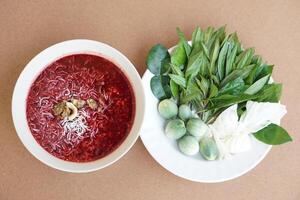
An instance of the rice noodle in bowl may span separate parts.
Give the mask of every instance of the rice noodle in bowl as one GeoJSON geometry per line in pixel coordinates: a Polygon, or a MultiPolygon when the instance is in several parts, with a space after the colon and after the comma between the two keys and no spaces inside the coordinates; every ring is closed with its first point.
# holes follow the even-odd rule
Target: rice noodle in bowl
{"type": "Polygon", "coordinates": [[[48,165],[61,170],[75,172],[82,172],[91,171],[102,168],[114,162],[127,152],[138,137],[138,132],[142,122],[144,111],[144,96],[141,84],[132,84],[141,81],[139,76],[130,62],[116,50],[102,43],[88,40],[73,40],[57,44],[48,48],[35,57],[26,67],[17,81],[13,97],[12,109],[14,122],[18,135],[28,150],[37,158],[48,165]],[[17,97],[25,100],[24,104],[18,106],[17,97]],[[49,50],[52,58],[47,58],[47,64],[42,58],[49,54],[49,50]],[[27,78],[30,73],[30,85],[27,78]],[[36,69],[38,63],[39,70],[36,69]]]}
{"type": "Polygon", "coordinates": [[[98,159],[105,156],[119,146],[126,137],[131,128],[134,116],[135,104],[135,98],[130,84],[126,77],[116,65],[110,61],[102,57],[89,54],[76,54],[63,57],[46,67],[34,82],[30,90],[27,100],[27,118],[28,124],[34,137],[43,148],[56,157],[66,160],[78,162],[84,162],[98,159]],[[95,111],[88,106],[85,106],[78,111],[78,116],[72,120],[65,118],[62,119],[53,115],[53,107],[59,102],[72,100],[73,99],[79,99],[85,101],[92,99],[96,101],[99,106],[95,111]]]}

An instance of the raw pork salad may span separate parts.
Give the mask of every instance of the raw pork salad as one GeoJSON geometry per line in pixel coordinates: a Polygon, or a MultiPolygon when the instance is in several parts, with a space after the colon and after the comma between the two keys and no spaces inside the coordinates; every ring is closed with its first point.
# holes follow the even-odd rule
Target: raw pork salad
{"type": "Polygon", "coordinates": [[[205,160],[227,159],[235,154],[249,150],[251,146],[251,137],[270,145],[277,145],[292,141],[286,130],[279,125],[281,119],[286,113],[286,107],[279,103],[282,89],[282,84],[272,82],[271,76],[274,66],[264,62],[260,56],[255,54],[254,48],[244,49],[240,42],[236,33],[227,34],[224,27],[216,29],[211,26],[204,30],[197,27],[192,34],[192,39],[189,43],[181,30],[177,28],[179,41],[177,45],[170,53],[167,48],[160,44],[153,46],[148,55],[147,62],[148,70],[155,75],[151,79],[150,86],[153,94],[159,100],[158,109],[161,116],[166,120],[165,135],[171,139],[176,140],[180,151],[187,155],[194,155],[200,153],[205,160]]]}

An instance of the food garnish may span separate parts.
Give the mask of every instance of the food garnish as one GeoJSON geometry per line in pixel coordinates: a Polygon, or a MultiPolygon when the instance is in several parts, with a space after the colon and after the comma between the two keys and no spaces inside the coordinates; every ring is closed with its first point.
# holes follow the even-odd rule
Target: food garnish
{"type": "Polygon", "coordinates": [[[167,124],[165,131],[167,136],[173,139],[178,139],[179,148],[184,154],[193,155],[197,149],[205,160],[225,159],[234,154],[246,151],[251,148],[250,135],[264,143],[272,145],[282,144],[293,140],[279,124],[279,120],[286,114],[286,108],[279,103],[283,84],[273,83],[271,78],[274,65],[270,65],[263,61],[261,56],[255,54],[254,48],[248,48],[244,49],[236,33],[227,34],[224,27],[216,29],[211,26],[204,30],[197,27],[192,34],[191,44],[187,41],[182,31],[177,27],[179,39],[177,46],[169,53],[167,48],[160,44],[153,46],[149,52],[147,60],[148,70],[154,75],[149,83],[153,94],[159,101],[158,110],[163,119],[170,120],[167,124]],[[195,145],[196,140],[200,148],[195,145]]]}
{"type": "Polygon", "coordinates": [[[97,104],[96,100],[90,98],[90,99],[87,100],[87,103],[90,108],[94,110],[96,110],[98,107],[98,102],[97,104]]]}
{"type": "Polygon", "coordinates": [[[55,105],[54,105],[53,109],[53,113],[55,116],[59,116],[63,113],[67,113],[65,111],[66,109],[68,113],[69,111],[69,110],[66,106],[66,102],[61,102],[59,103],[55,105]]]}
{"type": "Polygon", "coordinates": [[[76,118],[78,113],[78,109],[77,108],[74,104],[70,102],[66,102],[66,105],[71,112],[70,113],[68,117],[67,115],[68,120],[72,120],[76,118]]]}
{"type": "Polygon", "coordinates": [[[87,102],[81,99],[72,99],[71,102],[74,106],[77,106],[75,107],[79,109],[85,106],[86,103],[87,102]]]}
{"type": "Polygon", "coordinates": [[[60,102],[55,105],[54,106],[52,110],[54,115],[59,117],[63,119],[66,118],[70,121],[75,119],[77,117],[78,113],[78,109],[82,108],[87,104],[91,109],[95,110],[98,108],[98,104],[94,99],[90,98],[86,101],[85,100],[72,98],[70,101],[66,101],[60,102]]]}

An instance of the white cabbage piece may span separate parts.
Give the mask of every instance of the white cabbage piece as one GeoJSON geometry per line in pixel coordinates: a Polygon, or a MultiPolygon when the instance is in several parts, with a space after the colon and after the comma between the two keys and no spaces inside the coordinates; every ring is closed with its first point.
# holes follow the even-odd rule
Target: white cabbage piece
{"type": "Polygon", "coordinates": [[[240,120],[238,119],[237,108],[237,104],[231,106],[222,112],[215,121],[212,125],[209,125],[210,131],[214,138],[218,147],[220,154],[219,159],[229,158],[233,154],[240,153],[251,149],[251,140],[249,134],[254,133],[258,131],[272,123],[279,124],[281,118],[285,115],[287,111],[285,106],[279,103],[259,102],[248,101],[246,105],[246,112],[241,116],[240,120]]]}

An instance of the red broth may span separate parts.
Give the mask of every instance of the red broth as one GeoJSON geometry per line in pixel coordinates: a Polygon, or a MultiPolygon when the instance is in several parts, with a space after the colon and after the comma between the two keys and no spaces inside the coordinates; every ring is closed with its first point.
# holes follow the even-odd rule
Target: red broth
{"type": "Polygon", "coordinates": [[[32,134],[37,142],[48,152],[58,158],[69,161],[78,162],[84,162],[93,161],[104,157],[112,152],[125,140],[131,129],[133,123],[135,111],[135,99],[133,91],[129,81],[123,72],[112,62],[100,56],[87,54],[74,54],[59,59],[45,68],[33,83],[28,94],[26,112],[28,124],[32,134]],[[71,98],[86,100],[91,98],[101,103],[98,109],[94,110],[87,106],[78,110],[78,117],[71,122],[65,119],[59,118],[53,114],[53,107],[58,103],[64,101],[70,101],[71,98]]]}

